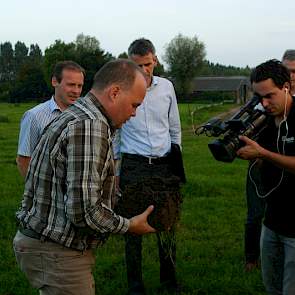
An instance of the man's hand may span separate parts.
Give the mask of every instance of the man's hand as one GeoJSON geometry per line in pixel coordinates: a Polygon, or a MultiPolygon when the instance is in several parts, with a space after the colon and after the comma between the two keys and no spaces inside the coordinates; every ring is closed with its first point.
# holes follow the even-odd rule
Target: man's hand
{"type": "Polygon", "coordinates": [[[237,152],[237,156],[243,159],[245,159],[250,160],[259,158],[265,161],[272,163],[276,166],[280,168],[285,169],[290,172],[290,173],[295,174],[295,156],[289,156],[285,155],[275,152],[270,151],[260,146],[259,144],[245,136],[239,136],[239,139],[244,142],[245,142],[246,145],[238,150],[237,152]]]}
{"type": "Polygon", "coordinates": [[[256,142],[252,140],[245,136],[239,136],[239,139],[245,143],[245,145],[236,152],[238,157],[244,159],[248,160],[252,160],[258,158],[262,158],[264,157],[265,149],[262,147],[256,142]]]}
{"type": "Polygon", "coordinates": [[[130,222],[128,232],[133,233],[140,235],[148,233],[152,233],[156,232],[156,230],[148,224],[147,219],[148,215],[153,211],[154,207],[154,206],[150,205],[142,214],[132,217],[130,220],[130,222]]]}

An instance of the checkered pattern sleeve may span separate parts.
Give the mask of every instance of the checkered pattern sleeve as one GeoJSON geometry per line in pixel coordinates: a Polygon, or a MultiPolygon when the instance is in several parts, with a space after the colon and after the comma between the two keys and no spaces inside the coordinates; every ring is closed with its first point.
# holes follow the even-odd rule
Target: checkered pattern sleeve
{"type": "Polygon", "coordinates": [[[113,185],[105,185],[105,183],[110,183],[114,184],[114,174],[110,172],[110,164],[113,163],[111,145],[111,140],[108,131],[108,126],[99,120],[86,120],[75,123],[69,126],[67,138],[66,152],[67,158],[67,190],[65,198],[66,212],[68,218],[78,227],[83,227],[88,226],[93,229],[100,232],[118,232],[123,233],[127,231],[129,224],[128,220],[117,215],[111,210],[111,205],[107,200],[111,199],[113,185]]]}

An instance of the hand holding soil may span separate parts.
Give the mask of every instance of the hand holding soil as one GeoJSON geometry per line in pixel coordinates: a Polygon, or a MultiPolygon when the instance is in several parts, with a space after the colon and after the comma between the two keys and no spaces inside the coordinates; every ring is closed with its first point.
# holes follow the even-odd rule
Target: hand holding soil
{"type": "Polygon", "coordinates": [[[149,214],[153,211],[154,207],[153,205],[150,205],[143,213],[133,217],[130,219],[130,223],[128,231],[131,233],[134,233],[139,235],[156,232],[156,230],[148,224],[147,217],[148,219],[149,214]]]}

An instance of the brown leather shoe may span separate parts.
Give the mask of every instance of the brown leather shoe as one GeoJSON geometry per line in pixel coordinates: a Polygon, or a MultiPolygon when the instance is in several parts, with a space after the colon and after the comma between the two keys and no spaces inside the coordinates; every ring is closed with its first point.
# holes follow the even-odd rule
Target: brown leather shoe
{"type": "Polygon", "coordinates": [[[259,268],[259,262],[257,261],[254,261],[250,262],[246,262],[245,266],[245,270],[246,272],[250,272],[254,270],[259,268]]]}

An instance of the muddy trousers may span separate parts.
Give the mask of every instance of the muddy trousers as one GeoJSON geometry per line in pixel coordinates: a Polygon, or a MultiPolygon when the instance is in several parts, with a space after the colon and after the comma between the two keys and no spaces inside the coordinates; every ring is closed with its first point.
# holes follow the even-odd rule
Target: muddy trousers
{"type": "MultiPolygon", "coordinates": [[[[142,237],[140,236],[129,234],[125,234],[125,255],[127,270],[128,287],[129,291],[137,291],[139,292],[144,290],[142,275],[142,237]]],[[[175,265],[176,255],[175,234],[175,230],[173,229],[168,232],[157,234],[158,246],[159,251],[160,273],[160,283],[163,285],[167,285],[172,287],[176,286],[176,278],[175,265]]]]}
{"type": "MultiPolygon", "coordinates": [[[[172,176],[168,163],[147,163],[146,161],[142,161],[141,157],[135,156],[130,158],[130,154],[129,157],[123,156],[120,175],[120,188],[124,193],[126,186],[138,183],[145,179],[162,178],[166,179],[172,176]]],[[[142,274],[142,237],[137,235],[125,234],[125,257],[127,269],[127,275],[129,294],[144,293],[144,288],[142,274]]],[[[160,267],[160,282],[163,284],[173,288],[176,284],[176,279],[175,260],[176,254],[175,231],[174,227],[168,232],[157,233],[160,267]]],[[[139,196],[144,197],[144,195],[139,194],[139,196]]]]}

